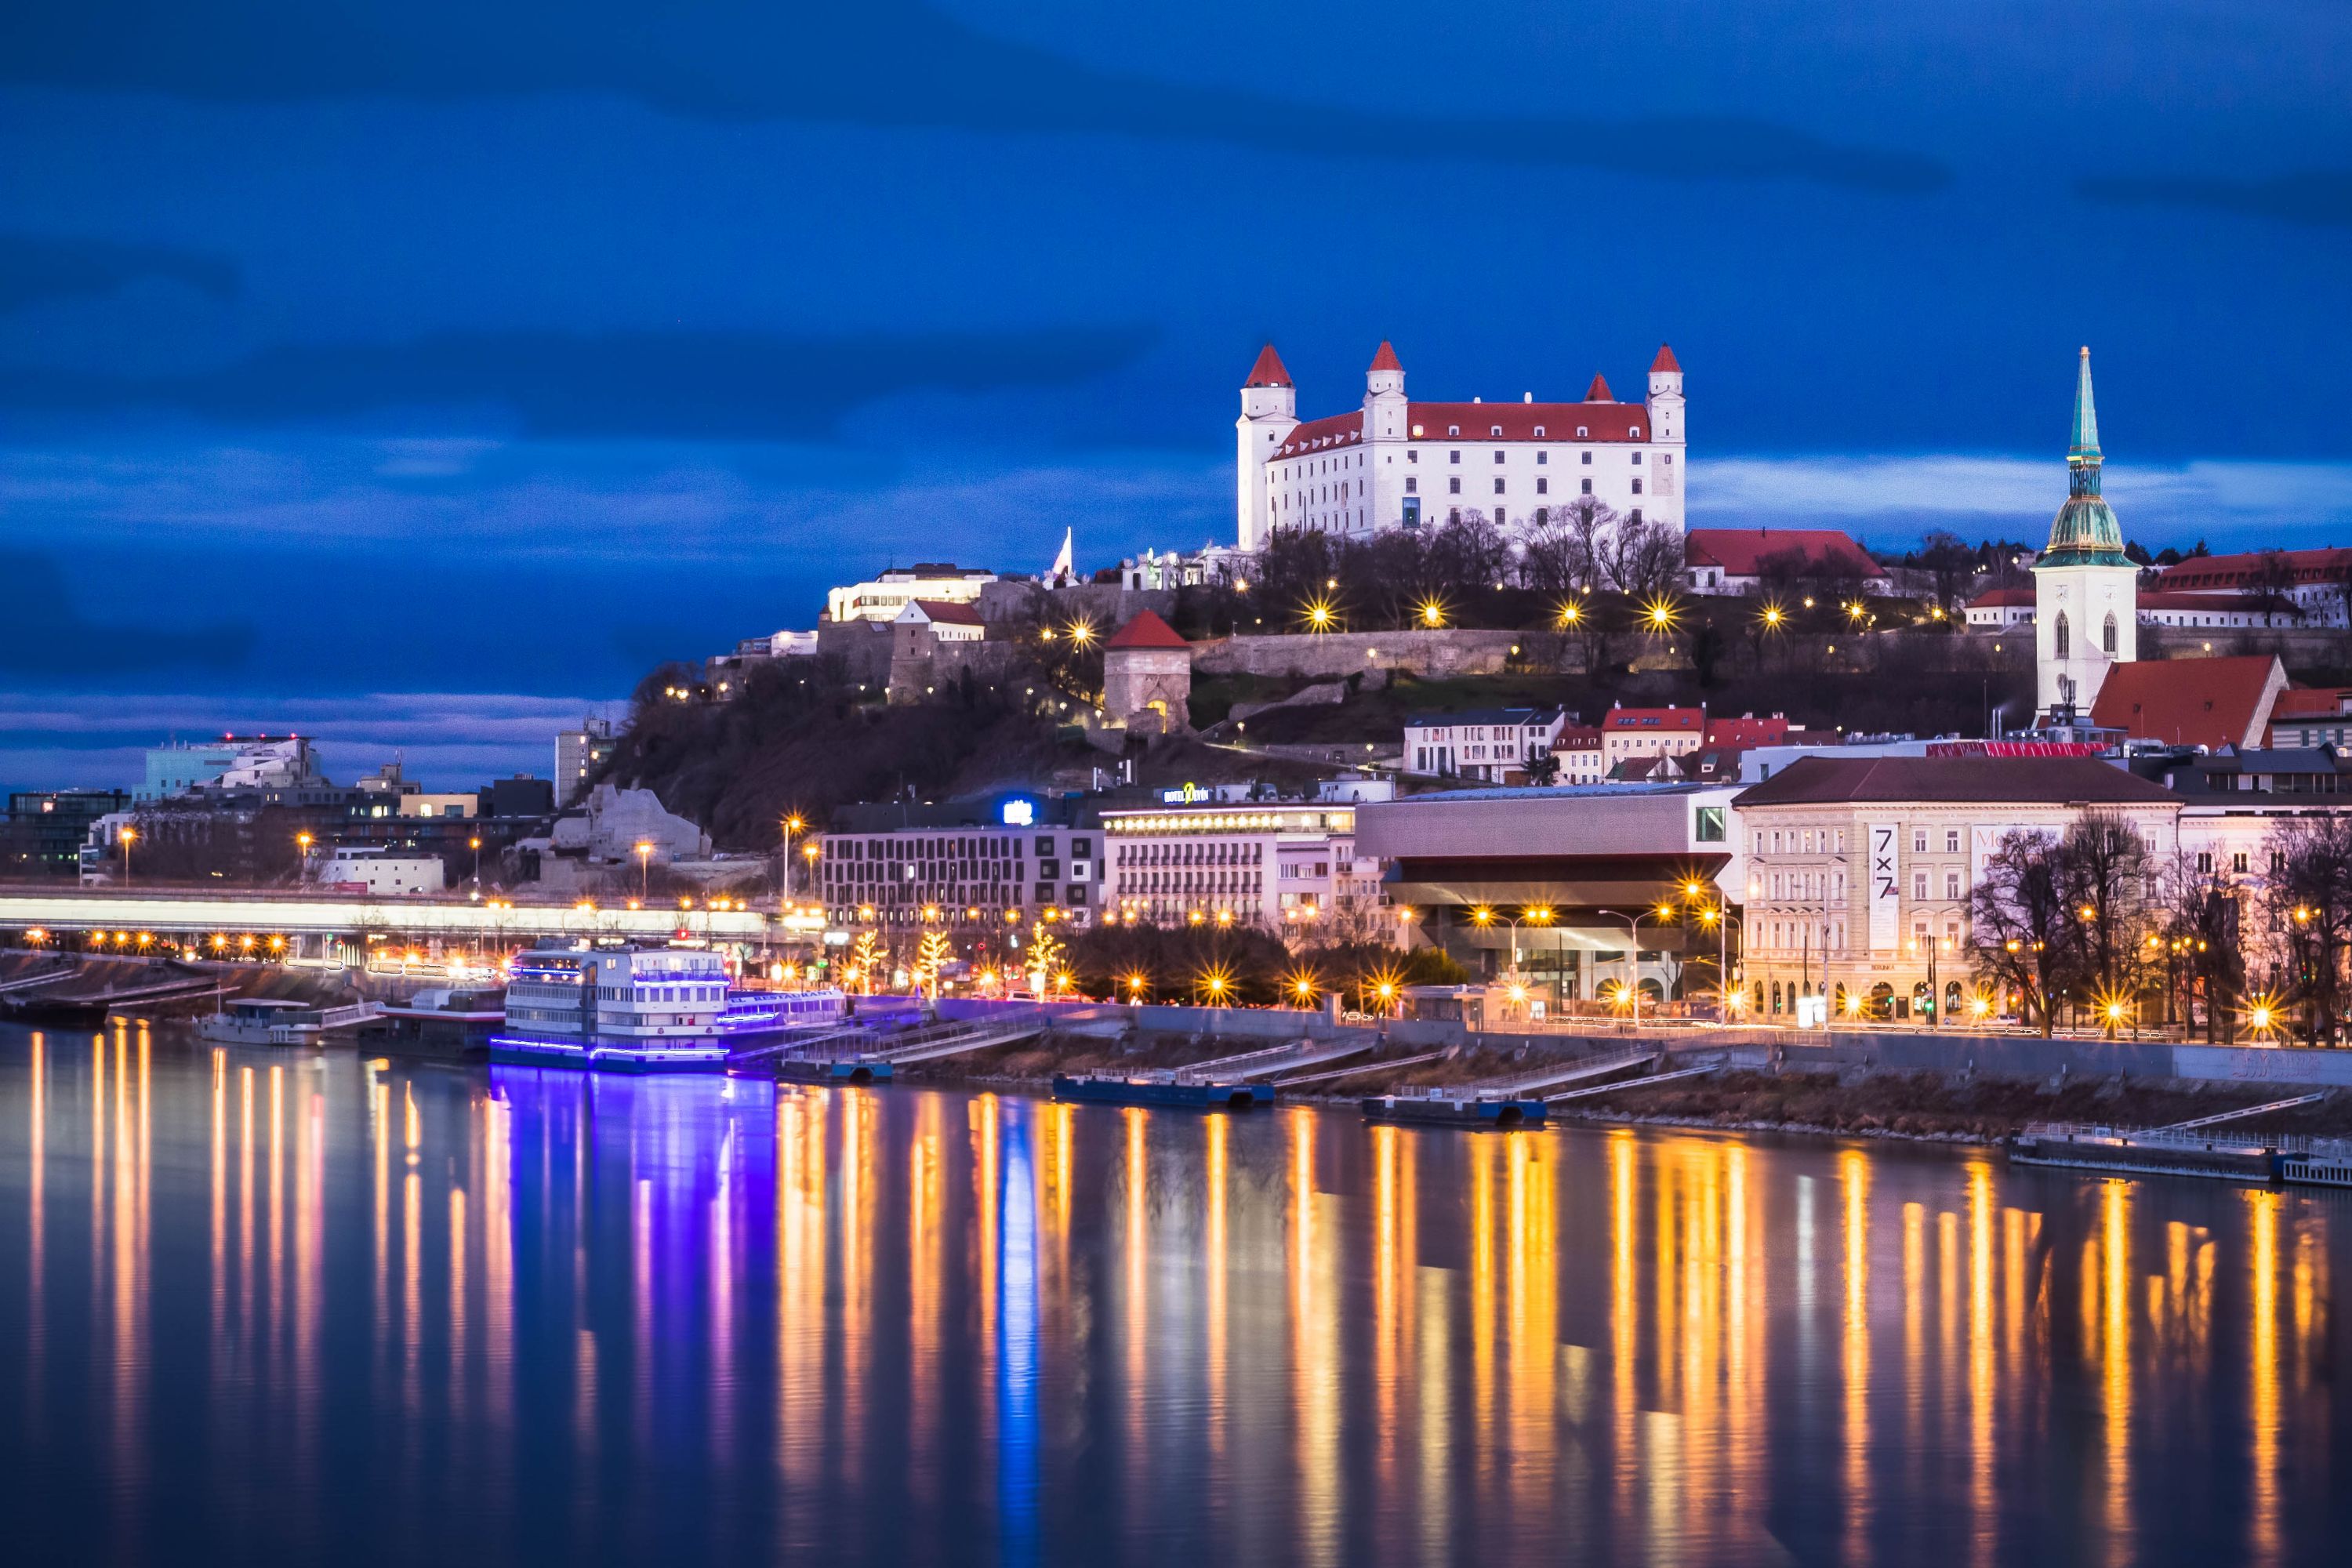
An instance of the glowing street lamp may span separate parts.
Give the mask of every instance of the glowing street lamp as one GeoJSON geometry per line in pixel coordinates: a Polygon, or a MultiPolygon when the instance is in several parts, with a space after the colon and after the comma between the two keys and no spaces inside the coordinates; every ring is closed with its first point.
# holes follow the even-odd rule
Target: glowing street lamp
{"type": "Polygon", "coordinates": [[[649,841],[640,840],[633,847],[641,863],[641,900],[649,896],[649,860],[655,846],[649,841]]]}
{"type": "Polygon", "coordinates": [[[117,837],[122,847],[124,881],[126,888],[131,883],[131,847],[138,837],[137,828],[126,823],[118,829],[117,837]]]}

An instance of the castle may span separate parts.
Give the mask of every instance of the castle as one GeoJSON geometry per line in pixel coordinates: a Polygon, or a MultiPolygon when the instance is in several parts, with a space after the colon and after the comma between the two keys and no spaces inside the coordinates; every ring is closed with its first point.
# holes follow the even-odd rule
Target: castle
{"type": "Polygon", "coordinates": [[[1272,344],[1264,347],[1243,388],[1237,431],[1237,535],[1242,551],[1258,551],[1277,529],[1311,529],[1356,537],[1447,521],[1475,509],[1505,529],[1515,530],[1581,496],[1595,496],[1629,521],[1658,521],[1683,529],[1686,475],[1683,373],[1669,346],[1662,345],[1649,371],[1646,403],[1618,403],[1599,374],[1579,403],[1537,403],[1529,393],[1518,403],[1409,401],[1402,365],[1391,344],[1382,341],[1368,370],[1361,408],[1302,423],[1297,416],[1297,387],[1272,344]]]}

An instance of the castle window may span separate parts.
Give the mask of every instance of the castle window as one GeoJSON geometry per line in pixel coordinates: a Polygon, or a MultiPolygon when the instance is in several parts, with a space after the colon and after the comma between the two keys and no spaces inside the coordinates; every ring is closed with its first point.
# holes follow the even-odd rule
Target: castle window
{"type": "Polygon", "coordinates": [[[1576,433],[1579,439],[1589,438],[1589,427],[1579,426],[1576,433]]]}
{"type": "Polygon", "coordinates": [[[1506,479],[1498,475],[1494,481],[1494,490],[1496,495],[1506,494],[1506,479]]]}
{"type": "Polygon", "coordinates": [[[1417,494],[1417,479],[1409,475],[1404,480],[1405,494],[1417,494]]]}
{"type": "Polygon", "coordinates": [[[1581,493],[1588,495],[1592,493],[1592,480],[1588,477],[1583,479],[1581,485],[1581,493]]]}
{"type": "Polygon", "coordinates": [[[1497,466],[1505,463],[1505,452],[1497,448],[1493,455],[1494,461],[1497,466]]]}
{"type": "Polygon", "coordinates": [[[2065,612],[2060,611],[2056,617],[2053,627],[2053,653],[2055,658],[2063,659],[2069,658],[2071,641],[2069,622],[2065,612]]]}
{"type": "Polygon", "coordinates": [[[1540,477],[1536,480],[1537,491],[1538,495],[1548,494],[1548,479],[1540,477]]]}
{"type": "Polygon", "coordinates": [[[1424,429],[1423,426],[1416,424],[1411,427],[1412,437],[1418,438],[1423,437],[1424,429]]]}
{"type": "Polygon", "coordinates": [[[1449,453],[1449,463],[1459,464],[1461,460],[1461,454],[1459,449],[1451,449],[1449,453]]]}
{"type": "MultiPolygon", "coordinates": [[[[1544,438],[1546,435],[1546,429],[1544,426],[1539,425],[1534,427],[1534,437],[1538,439],[1544,438]]],[[[1538,454],[1538,461],[1542,461],[1542,455],[1538,454]]]]}
{"type": "Polygon", "coordinates": [[[1631,461],[1633,465],[1637,467],[1641,465],[1643,460],[1643,453],[1636,451],[1631,455],[1631,461]]]}
{"type": "Polygon", "coordinates": [[[1459,437],[1461,428],[1457,426],[1448,426],[1448,433],[1450,437],[1459,437]]]}
{"type": "Polygon", "coordinates": [[[1642,439],[1642,430],[1640,426],[1631,426],[1629,433],[1630,438],[1636,439],[1642,439]]]}
{"type": "MultiPolygon", "coordinates": [[[[1589,449],[1581,453],[1581,463],[1586,466],[1590,466],[1592,461],[1592,454],[1589,449]]],[[[1580,435],[1584,433],[1580,429],[1580,435]]]]}
{"type": "Polygon", "coordinates": [[[1643,493],[1643,482],[1640,478],[1636,478],[1632,480],[1632,493],[1637,495],[1643,493]]]}
{"type": "Polygon", "coordinates": [[[2118,635],[2116,620],[2111,612],[2105,618],[2102,632],[2103,651],[2111,658],[2116,654],[2118,635]]]}
{"type": "Polygon", "coordinates": [[[1627,516],[1627,521],[1630,524],[1639,526],[1643,521],[1642,508],[1632,508],[1627,516]]]}
{"type": "MultiPolygon", "coordinates": [[[[1418,459],[1418,448],[1409,448],[1407,455],[1409,464],[1417,465],[1418,459]]],[[[1419,434],[1418,426],[1414,433],[1419,434]]]]}
{"type": "Polygon", "coordinates": [[[1503,427],[1498,425],[1490,426],[1490,436],[1500,437],[1503,433],[1503,427]]]}
{"type": "Polygon", "coordinates": [[[1458,477],[1449,478],[1449,493],[1460,494],[1461,483],[1458,477]]]}
{"type": "Polygon", "coordinates": [[[1674,459],[1673,453],[1663,453],[1661,457],[1661,464],[1667,466],[1672,466],[1674,459]]]}

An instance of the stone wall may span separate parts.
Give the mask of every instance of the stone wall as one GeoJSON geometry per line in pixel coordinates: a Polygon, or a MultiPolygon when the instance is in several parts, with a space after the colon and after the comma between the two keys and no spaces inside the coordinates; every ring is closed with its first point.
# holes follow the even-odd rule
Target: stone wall
{"type": "Polygon", "coordinates": [[[1521,634],[1508,630],[1451,629],[1432,631],[1342,632],[1223,638],[1194,645],[1195,674],[1333,679],[1365,670],[1405,669],[1424,677],[1501,674],[1515,647],[1522,645],[1521,634]]]}

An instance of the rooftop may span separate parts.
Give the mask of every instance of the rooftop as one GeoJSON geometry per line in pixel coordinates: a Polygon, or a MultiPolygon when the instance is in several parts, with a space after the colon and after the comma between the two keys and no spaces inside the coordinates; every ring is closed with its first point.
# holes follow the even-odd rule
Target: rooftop
{"type": "Polygon", "coordinates": [[[1854,759],[1813,755],[1800,758],[1769,779],[1742,792],[1733,803],[1742,808],[1783,805],[1887,802],[1974,804],[2177,804],[2174,793],[2100,759],[2079,757],[1884,757],[1854,759]]]}

